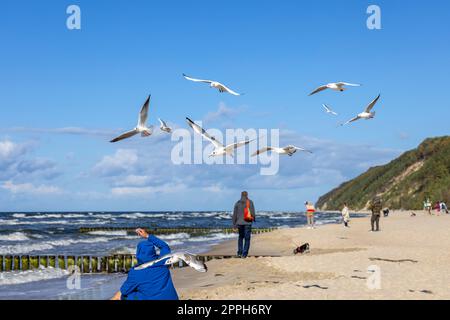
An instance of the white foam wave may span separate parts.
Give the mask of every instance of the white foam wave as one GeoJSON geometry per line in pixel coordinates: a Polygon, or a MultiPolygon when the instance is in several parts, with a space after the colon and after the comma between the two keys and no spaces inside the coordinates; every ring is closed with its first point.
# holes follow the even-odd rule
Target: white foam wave
{"type": "Polygon", "coordinates": [[[88,232],[89,235],[93,235],[110,236],[127,236],[127,231],[123,230],[118,230],[116,231],[94,231],[88,232]]]}
{"type": "Polygon", "coordinates": [[[183,241],[175,240],[171,240],[167,241],[167,242],[169,246],[183,245],[184,243],[183,241]]]}
{"type": "Polygon", "coordinates": [[[14,218],[18,218],[23,219],[23,218],[28,219],[41,219],[54,218],[58,219],[63,218],[82,218],[87,216],[83,214],[65,214],[61,213],[41,214],[27,214],[17,213],[12,215],[14,218]]]}
{"type": "Polygon", "coordinates": [[[39,269],[23,271],[16,271],[6,272],[0,273],[0,286],[3,285],[19,284],[37,281],[44,280],[59,278],[66,276],[70,273],[66,270],[50,267],[46,268],[40,266],[39,269]]]}
{"type": "Polygon", "coordinates": [[[71,224],[69,225],[89,225],[94,224],[101,225],[109,223],[109,221],[99,220],[101,219],[89,220],[74,220],[76,221],[70,220],[38,220],[40,221],[33,220],[29,220],[21,221],[18,219],[0,219],[0,225],[23,225],[38,224],[56,225],[60,224],[65,225],[71,224]]]}
{"type": "Polygon", "coordinates": [[[0,254],[24,254],[36,251],[50,250],[56,247],[60,247],[67,246],[80,243],[96,243],[107,242],[111,240],[110,238],[102,237],[95,237],[97,238],[81,239],[63,239],[59,240],[45,241],[40,243],[22,244],[9,245],[5,246],[0,246],[0,254]]]}
{"type": "Polygon", "coordinates": [[[29,239],[26,234],[25,234],[21,232],[16,232],[10,234],[0,235],[0,241],[24,241],[29,240],[29,239]]]}
{"type": "Polygon", "coordinates": [[[189,241],[194,242],[212,241],[216,241],[229,239],[236,238],[237,236],[237,234],[232,233],[228,234],[222,233],[216,233],[206,236],[194,237],[190,239],[189,240],[189,241]]]}
{"type": "Polygon", "coordinates": [[[190,235],[186,233],[177,233],[173,234],[161,235],[157,236],[161,239],[166,240],[172,240],[189,239],[190,237],[190,235]]]}

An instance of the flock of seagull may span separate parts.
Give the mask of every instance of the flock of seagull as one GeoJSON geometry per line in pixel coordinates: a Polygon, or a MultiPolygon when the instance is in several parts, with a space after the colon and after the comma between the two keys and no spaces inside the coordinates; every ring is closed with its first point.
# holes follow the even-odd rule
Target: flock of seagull
{"type": "MultiPolygon", "coordinates": [[[[187,124],[191,127],[194,132],[201,135],[205,139],[209,141],[214,146],[214,150],[210,153],[209,157],[215,157],[227,155],[233,157],[235,150],[256,140],[256,139],[240,141],[229,145],[224,145],[213,136],[212,136],[203,128],[186,116],[187,124]]],[[[153,134],[154,128],[147,125],[148,114],[151,95],[149,95],[141,109],[139,115],[137,126],[133,129],[124,133],[113,139],[109,142],[114,143],[126,139],[139,134],[143,137],[147,137],[153,134]]],[[[312,153],[311,151],[303,148],[291,145],[282,148],[270,146],[263,147],[252,154],[252,158],[266,152],[274,152],[283,155],[293,156],[298,151],[312,153]]],[[[183,77],[187,80],[198,83],[206,83],[212,88],[216,89],[221,93],[227,93],[236,96],[244,95],[234,91],[225,85],[217,81],[193,78],[183,73],[183,77]]],[[[337,82],[320,86],[308,95],[311,96],[328,89],[341,92],[347,90],[347,87],[358,87],[362,85],[343,82],[337,82]]],[[[369,120],[375,117],[375,113],[372,109],[380,98],[379,94],[365,109],[365,110],[346,122],[340,125],[343,126],[361,119],[369,120]]],[[[158,118],[161,131],[170,134],[172,130],[163,119],[158,118]]],[[[323,104],[326,113],[336,116],[339,115],[327,105],[323,104]]]]}

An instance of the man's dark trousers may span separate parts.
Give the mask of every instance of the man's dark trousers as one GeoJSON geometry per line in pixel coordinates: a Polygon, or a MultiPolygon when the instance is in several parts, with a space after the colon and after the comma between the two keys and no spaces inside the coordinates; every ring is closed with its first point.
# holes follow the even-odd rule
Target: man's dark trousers
{"type": "Polygon", "coordinates": [[[239,236],[238,243],[238,256],[242,256],[246,257],[248,254],[250,246],[251,234],[252,227],[249,223],[249,225],[238,225],[239,236]]]}
{"type": "Polygon", "coordinates": [[[371,221],[371,225],[372,231],[379,231],[379,227],[380,215],[382,214],[378,213],[379,214],[375,213],[372,213],[371,221]],[[376,223],[376,230],[374,229],[375,225],[376,223]]]}

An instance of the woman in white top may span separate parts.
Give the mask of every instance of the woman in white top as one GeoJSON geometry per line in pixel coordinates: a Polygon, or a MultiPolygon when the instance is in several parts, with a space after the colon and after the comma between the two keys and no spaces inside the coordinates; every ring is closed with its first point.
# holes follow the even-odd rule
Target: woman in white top
{"type": "Polygon", "coordinates": [[[342,216],[345,227],[349,227],[348,222],[349,224],[350,219],[350,215],[348,205],[347,207],[347,203],[344,203],[344,206],[341,213],[342,213],[342,216]]]}

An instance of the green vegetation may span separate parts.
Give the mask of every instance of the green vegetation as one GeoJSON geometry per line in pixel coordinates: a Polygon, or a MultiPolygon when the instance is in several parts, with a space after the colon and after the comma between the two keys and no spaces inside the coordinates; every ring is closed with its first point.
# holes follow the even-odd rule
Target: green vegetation
{"type": "Polygon", "coordinates": [[[372,168],[358,177],[345,183],[321,197],[316,205],[323,210],[340,210],[346,201],[352,209],[357,210],[367,208],[369,201],[378,194],[382,197],[384,207],[388,207],[392,209],[419,210],[423,208],[423,201],[428,197],[433,203],[442,200],[450,203],[450,136],[426,139],[418,148],[405,153],[398,158],[385,165],[372,168]]]}

